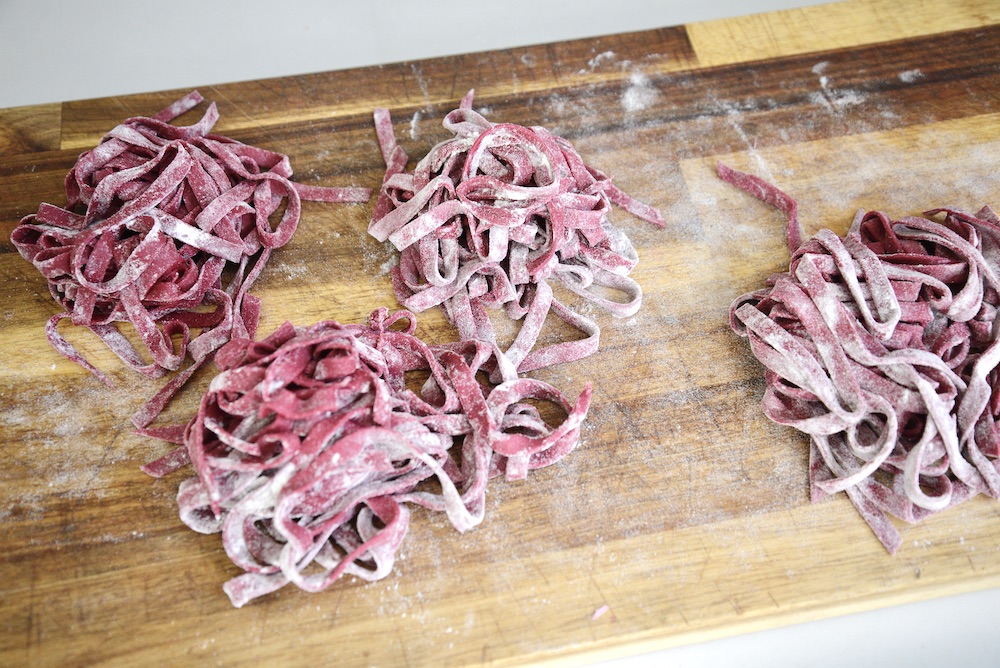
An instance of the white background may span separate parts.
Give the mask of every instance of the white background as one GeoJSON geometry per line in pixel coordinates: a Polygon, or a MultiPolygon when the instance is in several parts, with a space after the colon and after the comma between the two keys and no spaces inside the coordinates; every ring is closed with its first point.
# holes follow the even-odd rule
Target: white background
{"type": "MultiPolygon", "coordinates": [[[[208,0],[134,1],[0,0],[0,108],[304,73],[563,40],[652,28],[819,3],[808,0],[546,0],[499,2],[372,0],[333,1],[251,0],[227,3],[208,0]]],[[[652,666],[742,667],[805,666],[819,668],[904,665],[910,668],[936,668],[947,665],[971,668],[1000,666],[1000,589],[987,591],[804,624],[657,652],[602,664],[624,668],[652,666]]]]}

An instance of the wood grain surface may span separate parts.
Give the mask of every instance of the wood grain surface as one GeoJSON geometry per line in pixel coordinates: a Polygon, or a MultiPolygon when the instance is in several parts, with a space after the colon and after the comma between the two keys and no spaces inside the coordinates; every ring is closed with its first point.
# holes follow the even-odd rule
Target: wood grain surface
{"type": "MultiPolygon", "coordinates": [[[[195,535],[178,520],[174,497],[181,474],[154,481],[137,469],[169,446],[134,434],[127,418],[159,385],[131,374],[87,332],[62,331],[117,383],[111,390],[53,351],[43,337],[44,322],[58,310],[38,272],[12,249],[10,231],[41,202],[65,204],[61,181],[79,154],[127,116],[152,114],[186,90],[0,110],[0,341],[0,665],[335,663],[346,665],[448,665],[580,662],[893,604],[1000,585],[1000,504],[981,497],[915,526],[902,526],[904,546],[890,558],[843,495],[812,506],[808,501],[806,437],[770,423],[761,415],[762,368],[727,326],[728,304],[788,265],[781,215],[716,179],[716,160],[770,179],[798,200],[807,233],[825,226],[843,234],[857,208],[880,209],[897,218],[946,204],[971,209],[1000,202],[1000,9],[985,0],[922,2],[856,2],[594,39],[354,70],[199,88],[221,108],[218,133],[288,154],[301,183],[378,187],[383,169],[371,118],[374,106],[389,106],[403,147],[416,157],[447,136],[439,122],[469,88],[477,89],[476,106],[492,120],[545,126],[571,140],[589,163],[613,175],[620,188],[660,208],[668,224],[662,231],[617,211],[614,220],[633,239],[641,260],[632,276],[645,288],[644,308],[626,321],[593,314],[603,326],[600,352],[591,358],[533,374],[574,395],[590,380],[595,396],[579,449],[556,466],[533,472],[525,482],[492,482],[483,525],[461,536],[441,517],[416,509],[394,574],[377,584],[345,579],[319,595],[287,588],[238,610],[231,607],[220,585],[238,572],[225,556],[218,536],[195,535]]],[[[379,305],[395,306],[387,272],[394,253],[365,234],[372,206],[305,203],[299,231],[274,257],[254,291],[263,299],[262,334],[288,320],[304,325],[328,318],[357,323],[379,305]]],[[[163,421],[186,420],[211,376],[207,369],[172,403],[163,421]]],[[[418,333],[431,342],[451,341],[456,334],[436,311],[418,315],[418,333]]]]}

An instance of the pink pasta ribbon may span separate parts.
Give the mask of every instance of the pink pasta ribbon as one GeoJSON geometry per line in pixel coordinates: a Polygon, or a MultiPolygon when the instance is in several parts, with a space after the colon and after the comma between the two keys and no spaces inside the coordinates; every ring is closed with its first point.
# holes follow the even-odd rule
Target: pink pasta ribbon
{"type": "Polygon", "coordinates": [[[209,133],[219,116],[213,102],[196,124],[180,128],[168,122],[204,101],[196,90],[151,117],[132,117],[110,131],[96,147],[82,154],[65,179],[66,209],[44,203],[16,227],[11,238],[17,250],[45,276],[52,296],[65,310],[49,319],[45,334],[56,350],[110,384],[109,379],[89,362],[56,330],[64,319],[94,332],[127,366],[151,378],[180,369],[187,358],[193,361],[133,418],[138,426],[148,425],[170,397],[202,362],[230,338],[251,338],[258,322],[260,301],[248,292],[274,250],[288,242],[297,227],[303,199],[333,202],[365,202],[371,197],[368,189],[307,186],[290,181],[292,170],[287,156],[209,133]],[[148,362],[119,327],[119,322],[132,324],[148,362]]]}
{"type": "Polygon", "coordinates": [[[754,354],[766,367],[763,407],[768,418],[811,435],[810,476],[813,500],[844,490],[890,554],[898,549],[902,539],[890,516],[912,523],[982,493],[997,499],[1000,494],[1000,332],[996,320],[1000,297],[1000,218],[987,206],[973,216],[954,209],[937,209],[896,221],[879,212],[858,213],[845,239],[825,229],[803,243],[794,200],[770,184],[719,164],[720,177],[783,210],[789,215],[789,244],[792,254],[789,271],[772,276],[764,289],[739,297],[731,306],[732,329],[748,339],[754,354]]]}
{"type": "Polygon", "coordinates": [[[409,525],[408,503],[443,512],[459,532],[471,529],[483,519],[487,480],[493,476],[522,479],[529,470],[554,463],[574,449],[591,399],[589,385],[573,405],[547,383],[518,377],[495,346],[478,341],[428,347],[415,334],[416,321],[410,312],[374,311],[368,325],[342,325],[329,320],[303,329],[287,323],[260,342],[234,338],[214,356],[221,373],[212,381],[196,415],[182,433],[183,446],[143,469],[158,478],[190,463],[196,475],[180,484],[178,499],[182,520],[199,533],[221,532],[226,554],[245,572],[223,586],[237,608],[290,582],[307,591],[321,591],[346,573],[370,581],[387,576],[409,525]],[[503,382],[488,390],[475,376],[492,361],[502,370],[503,382]],[[533,401],[553,403],[566,416],[554,427],[546,423],[533,401]],[[407,374],[416,371],[427,377],[417,392],[407,386],[407,374]]]}
{"type": "Polygon", "coordinates": [[[376,239],[391,242],[401,255],[392,273],[395,296],[407,309],[418,312],[439,305],[464,340],[497,341],[487,311],[502,308],[511,319],[523,321],[518,334],[505,353],[517,371],[525,372],[591,355],[598,347],[600,329],[596,323],[566,306],[554,296],[550,283],[558,283],[618,317],[628,317],[640,309],[642,288],[627,275],[639,259],[628,237],[609,222],[607,215],[613,203],[658,226],[665,224],[657,210],[625,194],[603,173],[585,164],[570,142],[540,127],[528,127],[507,123],[494,124],[472,109],[472,90],[442,123],[455,136],[434,146],[410,173],[405,171],[408,157],[396,141],[388,109],[375,109],[376,132],[387,167],[368,232],[376,239]],[[586,335],[583,339],[561,342],[533,351],[546,316],[549,312],[586,335]],[[624,301],[614,301],[600,293],[607,288],[624,295],[624,301]]]}

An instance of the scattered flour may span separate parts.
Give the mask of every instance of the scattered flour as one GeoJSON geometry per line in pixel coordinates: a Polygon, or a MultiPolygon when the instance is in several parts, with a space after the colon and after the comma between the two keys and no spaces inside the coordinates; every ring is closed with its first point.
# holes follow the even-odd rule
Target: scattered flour
{"type": "Polygon", "coordinates": [[[831,89],[824,87],[823,91],[810,94],[809,98],[812,103],[826,107],[830,111],[834,113],[842,113],[844,108],[863,104],[866,100],[865,96],[856,91],[831,89]]]}
{"type": "Polygon", "coordinates": [[[617,54],[613,51],[609,50],[597,54],[586,62],[587,67],[579,69],[577,75],[584,75],[595,72],[600,69],[616,69],[625,72],[631,67],[632,61],[628,59],[617,60],[617,54]]]}
{"type": "Polygon", "coordinates": [[[834,113],[842,113],[846,107],[859,105],[865,102],[865,97],[857,91],[846,89],[837,89],[829,87],[829,80],[825,77],[820,77],[821,91],[810,94],[809,98],[811,102],[825,107],[834,113]]]}
{"type": "Polygon", "coordinates": [[[131,405],[125,397],[114,399],[115,394],[129,395],[124,387],[112,392],[97,382],[85,379],[76,390],[69,391],[41,388],[22,392],[18,404],[0,415],[0,429],[10,441],[25,444],[12,453],[13,458],[0,473],[0,522],[26,517],[40,519],[53,511],[53,499],[92,500],[104,498],[113,484],[115,466],[129,457],[126,441],[116,407],[131,405]],[[97,420],[112,425],[112,433],[94,433],[97,420]]]}
{"type": "Polygon", "coordinates": [[[616,58],[614,51],[609,50],[596,55],[587,62],[588,66],[592,71],[606,62],[613,62],[616,58]]]}
{"type": "Polygon", "coordinates": [[[418,136],[418,122],[422,119],[422,114],[419,110],[413,113],[410,123],[409,135],[411,139],[416,140],[418,136]]]}
{"type": "Polygon", "coordinates": [[[634,70],[629,77],[629,85],[624,92],[621,101],[622,106],[626,112],[632,113],[644,110],[656,104],[660,96],[659,92],[644,73],[639,70],[634,70]]]}
{"type": "Polygon", "coordinates": [[[273,273],[282,275],[289,280],[299,280],[309,275],[311,271],[309,267],[304,261],[290,262],[283,260],[273,265],[273,273]]]}
{"type": "Polygon", "coordinates": [[[899,80],[905,83],[913,83],[925,76],[920,69],[911,69],[901,72],[898,76],[899,80]]]}
{"type": "Polygon", "coordinates": [[[429,92],[429,88],[421,67],[417,64],[413,63],[410,68],[424,101],[426,110],[430,111],[433,107],[433,106],[429,92]]]}
{"type": "Polygon", "coordinates": [[[866,101],[866,97],[860,92],[855,90],[836,88],[831,85],[831,78],[826,73],[830,65],[829,61],[821,61],[814,66],[811,71],[818,76],[818,82],[820,86],[820,91],[811,93],[809,99],[811,103],[827,108],[830,112],[838,114],[843,113],[845,108],[862,104],[866,101]]]}
{"type": "Polygon", "coordinates": [[[726,115],[729,124],[746,145],[747,151],[755,163],[760,172],[761,176],[770,181],[775,181],[775,176],[770,167],[763,157],[757,149],[756,140],[749,137],[742,126],[741,121],[741,115],[739,111],[735,109],[728,109],[726,115]]]}

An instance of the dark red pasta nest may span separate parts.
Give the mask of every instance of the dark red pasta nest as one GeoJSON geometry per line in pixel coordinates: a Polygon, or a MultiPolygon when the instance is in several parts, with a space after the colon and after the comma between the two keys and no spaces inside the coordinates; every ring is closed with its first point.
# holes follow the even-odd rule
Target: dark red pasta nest
{"type": "Polygon", "coordinates": [[[600,330],[596,323],[554,298],[550,282],[556,282],[621,318],[634,314],[641,305],[641,287],[628,276],[638,257],[629,239],[607,219],[612,203],[661,227],[664,222],[656,209],[637,201],[612,184],[610,177],[587,165],[570,143],[542,128],[490,122],[472,109],[472,90],[442,123],[455,136],[436,145],[409,173],[405,171],[408,157],[396,141],[388,110],[375,110],[376,130],[387,168],[368,232],[378,240],[391,242],[400,252],[399,264],[392,272],[395,296],[406,308],[417,312],[440,305],[463,340],[497,341],[487,310],[502,308],[512,320],[523,320],[518,335],[505,353],[519,371],[525,372],[590,355],[597,349],[600,330]],[[532,351],[548,312],[587,335],[532,351]],[[600,293],[607,288],[624,295],[625,302],[613,301],[600,293]]]}
{"type": "Polygon", "coordinates": [[[518,377],[494,346],[479,341],[429,347],[415,336],[415,317],[404,311],[391,314],[385,308],[375,311],[367,325],[342,325],[328,320],[304,329],[287,323],[261,342],[238,339],[227,343],[214,357],[222,372],[212,381],[195,418],[185,428],[182,447],[144,469],[158,478],[191,462],[196,476],[181,483],[178,498],[182,520],[197,532],[220,532],[227,555],[245,572],[223,586],[236,607],[292,582],[307,591],[322,591],[345,573],[372,581],[387,576],[409,525],[409,503],[444,512],[458,531],[469,530],[483,519],[487,479],[502,474],[509,479],[523,478],[529,469],[550,465],[574,449],[591,398],[589,385],[573,405],[548,383],[518,377]],[[504,381],[492,388],[482,387],[475,374],[491,363],[499,365],[504,381]],[[548,426],[533,401],[552,402],[566,415],[558,425],[548,426]],[[428,377],[418,392],[407,388],[405,373],[423,371],[428,377]],[[409,322],[406,329],[393,328],[401,319],[409,322]]]}
{"type": "Polygon", "coordinates": [[[811,439],[810,478],[814,500],[843,490],[889,552],[894,553],[902,540],[890,517],[914,522],[980,494],[1000,497],[1000,329],[996,324],[1000,300],[1000,218],[987,206],[974,215],[942,208],[894,221],[881,212],[858,213],[845,239],[825,229],[803,243],[794,200],[768,183],[719,165],[719,176],[785,211],[789,215],[788,239],[792,254],[789,271],[770,277],[766,288],[737,298],[731,309],[732,329],[748,339],[754,354],[767,367],[763,409],[770,419],[808,433],[811,439]]]}
{"type": "Polygon", "coordinates": [[[302,199],[336,202],[365,202],[371,197],[369,189],[311,187],[289,181],[292,171],[287,156],[208,133],[219,117],[213,102],[196,124],[180,128],[168,122],[202,102],[202,95],[193,92],[151,117],[132,117],[110,131],[95,148],[83,153],[65,179],[66,209],[43,203],[35,214],[25,217],[11,235],[14,246],[46,277],[51,294],[65,310],[48,320],[46,337],[59,352],[108,382],[101,372],[81,356],[56,328],[63,319],[91,330],[131,368],[152,378],[179,369],[189,356],[195,363],[135,420],[147,425],[172,390],[179,386],[195,367],[232,337],[252,337],[258,321],[260,302],[247,291],[262,271],[272,251],[288,242],[298,223],[302,199]],[[131,323],[150,361],[146,361],[118,324],[131,323]],[[192,339],[191,329],[201,332],[192,339]]]}

